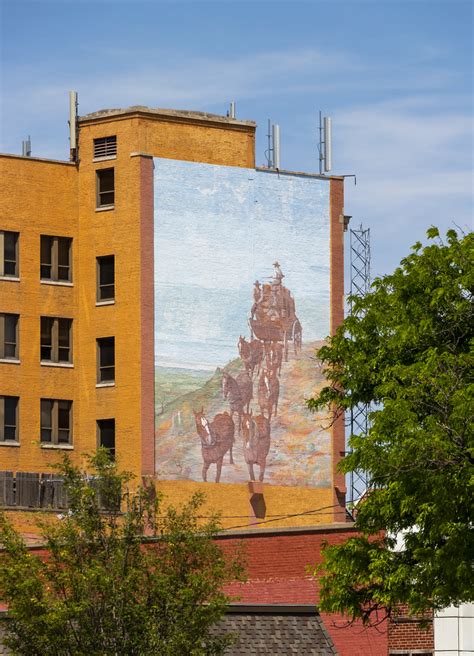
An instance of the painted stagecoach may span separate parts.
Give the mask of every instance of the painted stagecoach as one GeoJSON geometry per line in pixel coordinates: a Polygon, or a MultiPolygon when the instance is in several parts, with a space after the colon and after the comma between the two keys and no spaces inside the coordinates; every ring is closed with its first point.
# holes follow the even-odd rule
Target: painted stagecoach
{"type": "Polygon", "coordinates": [[[249,323],[252,339],[257,339],[265,343],[281,343],[283,347],[285,360],[288,360],[288,348],[289,342],[293,343],[294,353],[297,354],[301,350],[302,338],[302,329],[301,324],[296,314],[294,299],[289,289],[283,285],[284,275],[281,270],[279,263],[275,261],[273,265],[275,269],[274,275],[268,283],[255,282],[254,289],[254,303],[250,314],[249,323]]]}

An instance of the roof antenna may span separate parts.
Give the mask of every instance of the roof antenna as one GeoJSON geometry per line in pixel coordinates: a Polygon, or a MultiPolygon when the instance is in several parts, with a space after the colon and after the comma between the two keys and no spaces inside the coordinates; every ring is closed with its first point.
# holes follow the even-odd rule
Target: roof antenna
{"type": "Polygon", "coordinates": [[[70,161],[77,162],[78,160],[78,95],[76,91],[69,91],[69,119],[70,141],[70,161]]]}
{"type": "Polygon", "coordinates": [[[280,170],[280,127],[277,123],[272,126],[273,157],[273,166],[276,170],[280,170]]]}
{"type": "Polygon", "coordinates": [[[320,109],[319,114],[319,141],[318,145],[319,157],[319,174],[323,175],[332,169],[332,121],[331,117],[322,117],[322,113],[320,109]]]}
{"type": "Polygon", "coordinates": [[[226,114],[228,118],[234,119],[236,118],[235,105],[235,101],[231,101],[230,104],[229,109],[226,114]]]}
{"type": "Polygon", "coordinates": [[[27,139],[22,141],[22,156],[27,157],[31,157],[31,138],[29,134],[27,138],[27,139]]]}
{"type": "Polygon", "coordinates": [[[268,145],[265,151],[265,155],[267,162],[267,167],[270,169],[280,170],[280,126],[277,124],[271,124],[271,120],[268,118],[268,126],[267,139],[268,145]]]}

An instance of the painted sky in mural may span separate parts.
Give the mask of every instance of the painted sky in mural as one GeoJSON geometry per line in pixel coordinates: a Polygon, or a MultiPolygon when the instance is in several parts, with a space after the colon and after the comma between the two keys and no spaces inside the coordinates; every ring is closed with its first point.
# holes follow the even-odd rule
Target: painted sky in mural
{"type": "Polygon", "coordinates": [[[321,376],[314,358],[314,348],[329,334],[329,182],[305,176],[281,175],[264,171],[155,159],[155,384],[157,471],[161,477],[238,483],[253,477],[277,484],[327,485],[330,477],[330,433],[322,424],[306,414],[304,397],[313,394],[321,376]]]}

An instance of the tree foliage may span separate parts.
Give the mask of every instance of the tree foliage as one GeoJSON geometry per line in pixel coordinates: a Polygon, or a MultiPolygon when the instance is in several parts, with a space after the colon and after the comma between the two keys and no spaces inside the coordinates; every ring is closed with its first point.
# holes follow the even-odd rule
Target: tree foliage
{"type": "Polygon", "coordinates": [[[219,527],[216,519],[201,521],[197,514],[204,500],[198,494],[179,510],[172,508],[162,510],[162,501],[152,488],[141,488],[133,494],[123,494],[130,477],[120,472],[104,452],[100,451],[89,463],[95,472],[93,482],[66,458],[59,468],[69,494],[70,510],[60,521],[44,521],[40,524],[48,557],[39,557],[29,550],[4,516],[0,514],[0,544],[5,552],[0,557],[0,598],[9,605],[8,645],[20,654],[40,656],[91,656],[95,654],[197,656],[222,654],[232,636],[215,637],[211,627],[223,614],[228,600],[222,590],[223,583],[241,577],[242,569],[238,557],[227,558],[213,539],[219,527]]]}
{"type": "Polygon", "coordinates": [[[324,610],[348,613],[350,617],[369,622],[381,607],[389,610],[399,603],[407,603],[413,614],[471,600],[474,596],[473,559],[474,552],[473,525],[474,442],[472,430],[473,404],[473,294],[474,288],[473,233],[459,236],[453,229],[441,241],[437,228],[432,228],[427,233],[431,243],[424,247],[418,242],[393,274],[376,279],[365,298],[352,298],[354,310],[318,354],[325,364],[329,385],[315,398],[308,401],[310,409],[325,407],[338,414],[361,404],[371,404],[370,425],[367,436],[350,436],[351,453],[341,463],[342,472],[366,471],[371,481],[371,489],[358,509],[356,524],[362,534],[339,546],[326,547],[322,573],[321,606],[324,610]]]}

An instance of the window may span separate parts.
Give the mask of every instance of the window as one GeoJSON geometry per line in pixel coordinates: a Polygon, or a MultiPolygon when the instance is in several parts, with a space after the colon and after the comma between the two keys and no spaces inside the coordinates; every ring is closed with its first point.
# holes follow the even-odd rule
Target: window
{"type": "Polygon", "coordinates": [[[115,295],[114,274],[114,255],[97,257],[97,301],[113,300],[115,295]]]}
{"type": "Polygon", "coordinates": [[[18,415],[19,397],[9,396],[0,396],[0,442],[4,442],[13,441],[18,442],[19,438],[18,425],[18,415]]]}
{"type": "Polygon", "coordinates": [[[109,157],[115,157],[117,153],[117,136],[109,136],[96,139],[94,139],[94,159],[109,157]]]}
{"type": "Polygon", "coordinates": [[[41,399],[41,443],[48,444],[72,444],[72,401],[65,400],[41,399]]]}
{"type": "Polygon", "coordinates": [[[55,281],[70,282],[72,278],[71,248],[72,242],[72,238],[41,235],[40,262],[40,276],[42,280],[50,280],[55,281]]]}
{"type": "Polygon", "coordinates": [[[115,459],[115,419],[104,419],[97,421],[98,439],[98,443],[99,447],[105,447],[109,452],[111,459],[115,459]]]}
{"type": "Polygon", "coordinates": [[[97,339],[97,379],[98,383],[107,383],[114,382],[115,378],[115,341],[114,337],[103,338],[97,339]]]}
{"type": "Polygon", "coordinates": [[[0,316],[0,358],[7,359],[17,360],[19,356],[18,353],[18,331],[19,315],[2,313],[0,316]]]}
{"type": "Polygon", "coordinates": [[[41,317],[41,361],[60,363],[72,363],[72,320],[68,319],[49,317],[41,317]]]}
{"type": "Polygon", "coordinates": [[[114,168],[102,169],[96,172],[97,178],[97,208],[108,207],[113,207],[114,205],[115,188],[114,177],[114,168]]]}
{"type": "Polygon", "coordinates": [[[0,231],[0,276],[7,277],[19,277],[19,263],[18,250],[19,232],[0,231]]]}

